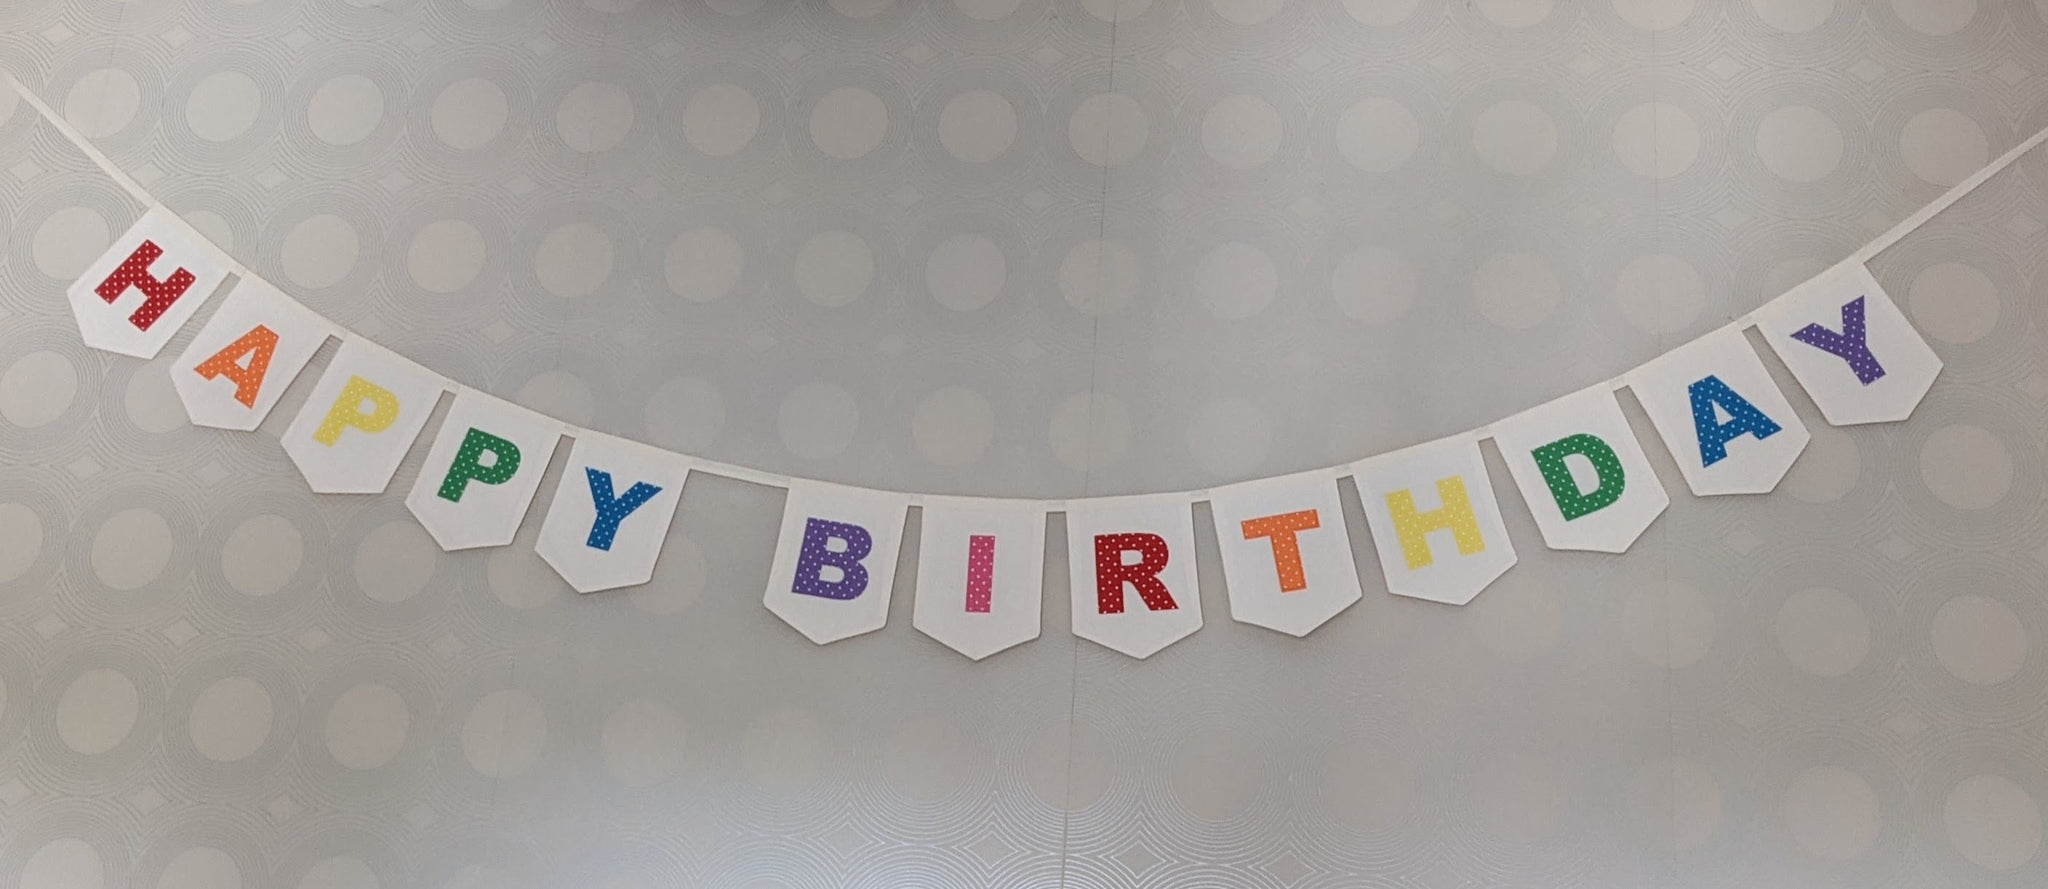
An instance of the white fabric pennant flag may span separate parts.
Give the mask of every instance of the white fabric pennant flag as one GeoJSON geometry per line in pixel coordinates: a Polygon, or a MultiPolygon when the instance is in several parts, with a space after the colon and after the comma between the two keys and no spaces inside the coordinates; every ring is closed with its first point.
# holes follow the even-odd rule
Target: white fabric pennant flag
{"type": "Polygon", "coordinates": [[[296,302],[262,279],[242,276],[231,289],[222,304],[174,364],[171,378],[191,421],[198,426],[245,431],[256,429],[329,336],[340,333],[332,323],[296,302]]]}
{"type": "Polygon", "coordinates": [[[1192,506],[1186,494],[1156,495],[1071,501],[1066,510],[1073,624],[1074,634],[1135,658],[1145,658],[1200,629],[1202,620],[1196,577],[1192,506]]]}
{"type": "Polygon", "coordinates": [[[1789,470],[1811,437],[1739,329],[1728,327],[1681,347],[1631,372],[1626,378],[1695,495],[1769,493],[1789,470]]]}
{"type": "Polygon", "coordinates": [[[1909,417],[1943,368],[1941,360],[1861,262],[1850,261],[1836,266],[1771,301],[1756,313],[1759,331],[1813,399],[1827,421],[1836,426],[1904,420],[1909,417]]]}
{"type": "Polygon", "coordinates": [[[924,498],[913,620],[915,628],[974,661],[1039,636],[1041,627],[1046,509],[1036,502],[940,497],[924,498]]]}
{"type": "Polygon", "coordinates": [[[538,535],[536,551],[578,593],[588,593],[646,583],[651,579],[691,467],[689,458],[623,439],[584,430],[574,430],[575,440],[538,535]]]}
{"type": "Polygon", "coordinates": [[[906,495],[798,480],[790,486],[764,600],[765,607],[820,646],[883,628],[886,622],[908,503],[906,495]]]}
{"type": "Polygon", "coordinates": [[[222,283],[232,267],[232,260],[167,209],[151,208],[70,286],[67,295],[85,343],[94,348],[146,359],[154,357],[222,283]]]}
{"type": "Polygon", "coordinates": [[[431,448],[405,504],[445,551],[511,544],[534,496],[565,427],[563,423],[484,393],[460,388],[431,448]]]}
{"type": "Polygon", "coordinates": [[[1560,398],[1494,424],[1493,437],[1549,548],[1617,553],[1626,551],[1669,505],[1669,498],[1608,385],[1604,385],[1560,398]]]}
{"type": "Polygon", "coordinates": [[[1464,606],[1517,562],[1476,439],[1460,435],[1363,460],[1353,467],[1368,522],[1390,593],[1464,606]]]}
{"type": "Polygon", "coordinates": [[[1335,475],[1328,470],[1237,484],[1214,490],[1209,497],[1234,620],[1303,637],[1361,598],[1361,585],[1349,544],[1335,475]]]}
{"type": "Polygon", "coordinates": [[[409,360],[365,340],[346,337],[304,405],[283,435],[283,448],[316,493],[377,493],[383,491],[431,414],[445,386],[444,379],[409,360]]]}

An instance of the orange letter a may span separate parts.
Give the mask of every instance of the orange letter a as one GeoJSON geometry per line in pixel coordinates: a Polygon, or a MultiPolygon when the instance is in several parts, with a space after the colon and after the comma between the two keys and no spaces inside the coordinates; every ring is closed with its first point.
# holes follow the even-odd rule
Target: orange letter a
{"type": "Polygon", "coordinates": [[[196,366],[194,370],[205,379],[212,380],[223,375],[236,384],[235,399],[247,407],[253,408],[279,338],[271,329],[259,324],[234,342],[196,366]],[[245,366],[240,360],[245,355],[249,356],[245,366]]]}

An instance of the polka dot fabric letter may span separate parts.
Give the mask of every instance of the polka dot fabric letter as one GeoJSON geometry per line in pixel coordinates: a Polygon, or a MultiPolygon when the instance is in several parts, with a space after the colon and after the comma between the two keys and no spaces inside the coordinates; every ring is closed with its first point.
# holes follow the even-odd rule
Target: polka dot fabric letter
{"type": "Polygon", "coordinates": [[[1177,606],[1172,594],[1157,577],[1171,562],[1171,554],[1165,540],[1157,534],[1126,533],[1095,536],[1094,549],[1097,608],[1101,614],[1121,614],[1124,610],[1126,585],[1134,589],[1148,609],[1155,611],[1175,610],[1177,606]],[[1140,556],[1136,561],[1126,560],[1126,553],[1140,556]]]}
{"type": "Polygon", "coordinates": [[[1885,371],[1867,345],[1866,296],[1859,296],[1842,306],[1841,313],[1842,332],[1832,331],[1818,323],[1812,323],[1792,333],[1791,338],[1815,347],[1845,360],[1860,384],[1867,386],[1885,376],[1885,371]]]}
{"type": "Polygon", "coordinates": [[[1619,553],[1627,550],[1669,505],[1669,498],[1610,389],[1604,385],[1562,397],[1494,424],[1494,441],[1549,548],[1619,553]]]}
{"type": "Polygon", "coordinates": [[[1361,589],[1344,517],[1336,472],[1325,470],[1231,485],[1211,492],[1209,508],[1213,518],[1233,619],[1303,637],[1360,599],[1361,589]]]}
{"type": "Polygon", "coordinates": [[[235,384],[234,399],[248,407],[254,407],[278,341],[277,333],[259,324],[238,340],[195,367],[194,371],[207,381],[224,376],[235,384]]]}
{"type": "Polygon", "coordinates": [[[1689,385],[1688,389],[1702,466],[1710,466],[1726,458],[1728,443],[1744,435],[1751,435],[1760,441],[1778,433],[1782,427],[1715,376],[1709,375],[1689,385]],[[1724,421],[1718,417],[1725,412],[1729,418],[1724,421]]]}
{"type": "Polygon", "coordinates": [[[333,331],[332,325],[258,278],[241,278],[172,366],[171,378],[188,415],[196,425],[241,430],[256,429],[333,331]]]}
{"type": "Polygon", "coordinates": [[[1462,477],[1452,476],[1435,480],[1434,485],[1441,505],[1433,510],[1419,511],[1411,489],[1403,489],[1386,494],[1389,512],[1393,520],[1406,564],[1412,572],[1435,564],[1427,536],[1434,531],[1450,531],[1460,555],[1472,555],[1485,552],[1485,539],[1471,506],[1462,477]]]}
{"type": "Polygon", "coordinates": [[[96,348],[142,358],[152,358],[226,279],[232,261],[170,212],[156,208],[145,214],[73,283],[67,294],[85,343],[96,348]]]}
{"type": "Polygon", "coordinates": [[[585,474],[595,515],[584,543],[587,548],[610,552],[620,525],[635,511],[661,493],[661,487],[643,482],[636,482],[622,493],[618,493],[611,473],[591,467],[585,467],[585,474]]]}
{"type": "Polygon", "coordinates": [[[142,292],[146,297],[129,317],[129,322],[139,330],[146,331],[195,283],[195,276],[188,270],[179,267],[166,278],[159,279],[151,274],[150,267],[162,257],[163,249],[154,242],[146,239],[94,290],[108,304],[114,304],[131,288],[142,292]]]}
{"type": "Polygon", "coordinates": [[[1036,502],[936,497],[926,497],[922,507],[913,622],[916,629],[969,658],[977,660],[1039,636],[1041,620],[1046,517],[1044,507],[1036,502]]]}
{"type": "Polygon", "coordinates": [[[906,495],[799,481],[789,488],[777,549],[763,601],[767,608],[818,645],[881,629],[886,622],[908,503],[906,495]]]}
{"type": "Polygon", "coordinates": [[[398,398],[389,390],[359,376],[351,375],[312,436],[316,442],[329,447],[336,445],[344,432],[352,428],[366,434],[376,434],[389,428],[398,418],[401,407],[398,398]]]}
{"type": "Polygon", "coordinates": [[[1455,605],[1464,605],[1515,564],[1516,556],[1507,534],[1476,439],[1462,436],[1429,443],[1361,461],[1353,467],[1376,549],[1391,592],[1455,605]]]}
{"type": "Polygon", "coordinates": [[[829,599],[846,600],[857,598],[868,589],[868,572],[861,562],[872,550],[872,538],[866,529],[856,525],[811,517],[807,521],[791,589],[795,593],[829,599]],[[837,576],[829,580],[825,576],[829,570],[837,576]]]}
{"type": "MultiPolygon", "coordinates": [[[[431,415],[443,390],[444,380],[423,368],[364,340],[347,339],[310,393],[306,403],[281,438],[286,452],[317,493],[377,493],[383,490],[431,415]]],[[[429,472],[437,483],[440,473],[429,472]]]]}
{"type": "Polygon", "coordinates": [[[1627,475],[1615,451],[1596,435],[1577,433],[1531,450],[1531,457],[1539,468],[1563,518],[1568,521],[1580,519],[1616,503],[1625,491],[1627,475]],[[1575,477],[1567,461],[1574,456],[1583,458],[1593,469],[1595,484],[1588,490],[1575,477]]]}
{"type": "Polygon", "coordinates": [[[1243,537],[1248,540],[1265,538],[1270,540],[1279,589],[1284,593],[1298,592],[1307,588],[1306,574],[1302,562],[1297,534],[1302,531],[1320,528],[1319,512],[1311,509],[1239,522],[1243,537]]]}
{"type": "Polygon", "coordinates": [[[1133,657],[1144,658],[1201,628],[1201,604],[1195,582],[1192,505],[1185,494],[1147,497],[1109,498],[1074,501],[1067,506],[1067,525],[1074,634],[1133,657]]]}
{"type": "MultiPolygon", "coordinates": [[[[688,457],[586,430],[569,430],[576,438],[540,529],[536,552],[580,594],[647,583],[653,578],[692,464],[688,457]]],[[[544,462],[530,461],[536,479],[544,462]]]]}
{"type": "Polygon", "coordinates": [[[440,498],[458,504],[471,481],[491,485],[503,484],[517,472],[520,462],[520,450],[509,441],[473,427],[466,431],[457,455],[437,493],[440,498]]]}
{"type": "Polygon", "coordinates": [[[1758,329],[1832,425],[1899,421],[1908,418],[1940,372],[1943,363],[1862,263],[1849,262],[1834,267],[1767,304],[1757,313],[1758,329]]]}
{"type": "Polygon", "coordinates": [[[964,607],[968,613],[985,614],[990,612],[992,604],[992,589],[996,550],[996,537],[988,535],[973,535],[969,539],[968,572],[964,607]]]}
{"type": "MultiPolygon", "coordinates": [[[[1773,489],[1802,451],[1811,436],[1740,330],[1730,326],[1681,347],[1633,371],[1626,379],[1693,491],[1701,495],[1765,493],[1773,489]]],[[[1840,360],[1821,353],[1852,386],[1858,385],[1842,368],[1840,360]]],[[[1812,347],[1794,342],[1802,351],[1817,352],[1812,347]]]]}
{"type": "MultiPolygon", "coordinates": [[[[407,507],[443,548],[451,550],[504,545],[513,542],[565,427],[560,422],[476,390],[459,389],[406,500],[407,507]]],[[[573,484],[579,479],[565,474],[564,481],[573,484]]]]}

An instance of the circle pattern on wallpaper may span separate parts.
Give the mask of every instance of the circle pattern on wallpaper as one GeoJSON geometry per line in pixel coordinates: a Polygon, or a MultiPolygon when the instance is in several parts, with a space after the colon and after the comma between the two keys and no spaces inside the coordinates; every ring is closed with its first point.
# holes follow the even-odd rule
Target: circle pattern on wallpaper
{"type": "Polygon", "coordinates": [[[298,573],[303,561],[304,539],[298,527],[285,517],[272,514],[250,517],[235,528],[222,546],[221,557],[222,570],[232,588],[246,596],[257,597],[267,596],[282,590],[298,573]]]}
{"type": "Polygon", "coordinates": [[[1843,862],[1855,859],[1870,849],[1883,826],[1884,816],[1876,793],[1862,775],[1839,766],[1815,766],[1799,772],[1782,791],[1782,814],[1786,830],[1800,851],[1824,861],[1843,862]]]}
{"type": "Polygon", "coordinates": [[[1131,96],[1117,91],[1088,96],[1074,109],[1068,123],[1068,137],[1072,150],[1088,163],[1100,167],[1122,166],[1135,158],[1146,148],[1154,124],[1144,106],[1131,96]]]}
{"type": "Polygon", "coordinates": [[[1946,426],[1934,431],[1923,444],[1920,456],[1921,475],[1929,490],[1942,502],[1958,510],[1981,510],[1997,505],[2011,489],[2015,468],[2011,450],[1995,435],[1982,427],[1964,424],[1946,426]]]}
{"type": "Polygon", "coordinates": [[[74,83],[66,95],[61,106],[66,120],[89,138],[105,138],[120,133],[132,121],[140,107],[142,90],[134,75],[119,68],[101,68],[87,73],[74,83]]]}
{"type": "Polygon", "coordinates": [[[111,244],[114,237],[106,219],[89,207],[73,206],[60,209],[46,217],[37,228],[33,237],[31,254],[38,269],[51,279],[68,282],[84,272],[87,266],[111,244]]]}
{"type": "Polygon", "coordinates": [[[140,712],[139,693],[132,679],[115,669],[91,669],[76,677],[62,691],[55,708],[55,727],[60,740],[75,753],[90,756],[105,753],[121,745],[135,728],[140,712]]]}
{"type": "Polygon", "coordinates": [[[961,466],[971,464],[984,453],[993,439],[996,425],[996,413],[988,400],[977,392],[961,387],[945,387],[931,393],[919,402],[912,420],[912,437],[920,454],[933,463],[944,466],[961,466]]]}
{"type": "Polygon", "coordinates": [[[78,386],[77,370],[70,360],[58,352],[43,350],[30,353],[17,359],[0,373],[0,417],[17,428],[32,429],[48,425],[63,416],[70,408],[78,386]]]}
{"type": "Polygon", "coordinates": [[[0,503],[0,538],[9,541],[9,546],[0,552],[0,585],[23,576],[35,563],[43,548],[44,532],[42,520],[33,508],[19,503],[0,503]]]}
{"type": "Polygon", "coordinates": [[[462,726],[462,748],[466,761],[479,773],[492,778],[513,777],[526,772],[540,759],[548,734],[546,717],[537,701],[528,693],[517,690],[500,690],[488,693],[471,708],[462,726]]]}
{"type": "Polygon", "coordinates": [[[247,677],[231,676],[215,682],[202,691],[193,705],[189,722],[192,743],[201,755],[216,762],[236,762],[262,749],[270,734],[273,706],[269,694],[260,683],[247,677]]]}
{"type": "Polygon", "coordinates": [[[2034,860],[2042,843],[2042,817],[2038,802],[2022,787],[2003,775],[1975,775],[1964,779],[1949,791],[1943,803],[1943,818],[1951,844],[1970,862],[1991,871],[2010,872],[2034,860]]]}
{"type": "MultiPolygon", "coordinates": [[[[1670,476],[1671,507],[1623,557],[1578,560],[1545,549],[1496,475],[1520,564],[1463,609],[1385,597],[1370,549],[1356,550],[1368,597],[1301,642],[1238,625],[1215,587],[1201,634],[1141,664],[1069,637],[1061,557],[1052,556],[1041,637],[972,667],[904,624],[913,598],[958,595],[903,572],[889,628],[816,649],[759,608],[781,494],[693,474],[648,584],[579,597],[533,549],[568,448],[509,546],[444,553],[402,508],[424,441],[382,495],[311,495],[272,441],[295,401],[255,436],[191,428],[162,385],[182,338],[149,363],[84,348],[60,293],[131,223],[138,207],[12,97],[0,94],[0,276],[0,693],[1,883],[44,889],[533,885],[1045,885],[1062,866],[1097,884],[1302,885],[1359,867],[1453,885],[1500,882],[1500,867],[1598,886],[1639,882],[1643,857],[1680,856],[1699,885],[1866,885],[1925,864],[1956,885],[2039,882],[2048,785],[1968,738],[2031,738],[2048,614],[2024,592],[2048,533],[2035,493],[2048,392],[2028,322],[2041,318],[2039,159],[2031,157],[1876,260],[1875,274],[1947,364],[1920,415],[1895,426],[1824,426],[1771,497],[1695,499],[1670,476]],[[626,794],[533,844],[536,802],[626,794]],[[1643,733],[1631,695],[1714,716],[1643,733]],[[1770,574],[1797,554],[1840,551],[1874,570],[1770,574]],[[1045,832],[1061,813],[1128,830],[1045,832]],[[1341,683],[1299,681],[1308,659],[1341,683]]],[[[1328,0],[990,0],[126,3],[20,0],[0,13],[37,61],[21,73],[60,114],[227,251],[306,303],[437,372],[600,431],[707,458],[879,489],[1055,498],[1194,489],[1337,464],[1500,419],[1619,372],[1796,284],[2031,133],[2048,104],[2048,4],[1952,0],[1328,0]],[[1927,72],[1961,72],[1965,93],[1915,87],[1927,72]]],[[[1213,526],[1184,563],[1216,570],[1213,526]]],[[[1364,541],[1329,519],[1302,539],[1364,541]]]]}
{"type": "Polygon", "coordinates": [[[2001,313],[2001,294],[1997,285],[1982,271],[1964,262],[1940,262],[1928,266],[1913,277],[1904,301],[1916,328],[1935,340],[1958,345],[1974,343],[1987,337],[1996,329],[2001,313]]]}
{"type": "Polygon", "coordinates": [[[1636,106],[1623,113],[1615,122],[1612,136],[1615,153],[1629,171],[1646,178],[1667,180],[1689,170],[1700,153],[1702,141],[1698,123],[1683,109],[1675,105],[1653,102],[1636,106]]]}
{"type": "Polygon", "coordinates": [[[117,512],[106,519],[92,539],[91,566],[99,581],[112,589],[130,591],[148,586],[158,578],[171,561],[175,544],[171,528],[163,516],[147,507],[133,507],[117,512]]]}
{"type": "Polygon", "coordinates": [[[692,94],[683,109],[681,123],[686,139],[693,148],[707,155],[721,157],[737,154],[752,142],[761,125],[762,109],[759,99],[740,85],[726,83],[706,85],[692,94]]]}
{"type": "Polygon", "coordinates": [[[1809,32],[1825,23],[1836,10],[1837,0],[1748,0],[1753,12],[1772,28],[1788,34],[1801,34],[1809,32]]]}
{"type": "Polygon", "coordinates": [[[411,278],[423,289],[436,294],[449,294],[458,292],[469,286],[482,271],[488,249],[483,236],[472,223],[459,219],[443,219],[431,222],[415,233],[409,246],[407,266],[411,278]]]}
{"type": "Polygon", "coordinates": [[[23,889],[101,889],[107,885],[105,879],[106,866],[99,850],[83,840],[67,837],[53,840],[35,850],[22,866],[20,877],[23,889]]]}
{"type": "Polygon", "coordinates": [[[1557,154],[1559,147],[1558,123],[1539,105],[1522,99],[1509,99],[1489,106],[1480,111],[1473,124],[1473,147],[1485,164],[1497,172],[1519,176],[1531,176],[1543,171],[1557,154]]]}
{"type": "Polygon", "coordinates": [[[821,96],[813,107],[809,123],[809,134],[814,145],[828,157],[843,160],[859,159],[880,146],[888,131],[890,123],[887,105],[871,91],[858,87],[847,86],[833,89],[821,96]]]}
{"type": "Polygon", "coordinates": [[[407,702],[394,690],[381,684],[365,683],[350,687],[339,695],[323,718],[325,749],[335,762],[353,771],[368,771],[382,767],[396,758],[406,743],[411,720],[407,702]]]}
{"type": "Polygon", "coordinates": [[[941,305],[955,311],[972,311],[987,306],[1001,295],[1009,273],[1001,246],[986,236],[975,234],[963,234],[950,237],[936,246],[928,257],[925,269],[927,286],[941,305]]]}
{"type": "Polygon", "coordinates": [[[1934,614],[1930,635],[1933,649],[1941,665],[1955,678],[1975,686],[1994,686],[2005,682],[2018,674],[2031,655],[2032,640],[2026,628],[2009,605],[1981,595],[1965,594],[1944,602],[1934,614]]]}
{"type": "Polygon", "coordinates": [[[1542,324],[1555,312],[1562,298],[1562,284],[1550,262],[1538,254],[1523,252],[1496,253],[1482,260],[1472,277],[1471,289],[1474,308],[1488,321],[1500,327],[1512,330],[1526,330],[1542,324]]]}
{"type": "Polygon", "coordinates": [[[1700,848],[1710,842],[1719,830],[1724,816],[1724,799],[1719,783],[1712,772],[1691,759],[1675,758],[1645,763],[1632,773],[1629,780],[1629,812],[1639,836],[1650,848],[1674,852],[1700,848]]]}
{"type": "Polygon", "coordinates": [[[606,772],[623,785],[638,789],[654,786],[671,777],[682,767],[687,746],[687,730],[682,716],[672,706],[657,700],[637,699],[621,703],[605,717],[601,730],[603,758],[606,772]]]}
{"type": "Polygon", "coordinates": [[[158,889],[240,889],[244,884],[241,868],[232,856],[220,849],[204,846],[194,846],[181,851],[165,865],[155,884],[158,889]]]}
{"type": "Polygon", "coordinates": [[[1111,315],[1128,308],[1136,301],[1145,273],[1137,254],[1125,245],[1112,241],[1092,239],[1076,245],[1065,254],[1057,269],[1057,287],[1069,305],[1084,315],[1111,315]]]}
{"type": "Polygon", "coordinates": [[[643,423],[652,444],[687,453],[704,453],[717,441],[726,423],[725,397],[715,384],[701,378],[685,377],[666,380],[650,396],[643,409],[643,423]]]}
{"type": "Polygon", "coordinates": [[[1418,151],[1421,138],[1421,125],[1411,110],[1394,99],[1372,96],[1347,107],[1335,122],[1337,147],[1344,160],[1361,171],[1372,173],[1392,173],[1407,164],[1418,151]]]}
{"type": "Polygon", "coordinates": [[[1767,169],[1788,182],[1803,184],[1816,182],[1833,174],[1845,154],[1844,136],[1838,123],[1821,110],[1805,105],[1789,105],[1765,114],[1756,131],[1754,147],[1756,153],[1767,169]]]}
{"type": "Polygon", "coordinates": [[[505,127],[511,109],[503,87],[487,78],[469,77],[450,83],[432,101],[430,116],[435,136],[449,148],[465,151],[481,148],[496,140],[505,127]]]}
{"type": "Polygon", "coordinates": [[[1840,591],[1824,588],[1809,588],[1795,593],[1782,604],[1775,620],[1774,628],[1778,643],[1788,658],[1803,672],[1826,678],[1838,677],[1853,671],[1862,663],[1872,644],[1869,620],[1855,600],[1840,591]]]}
{"type": "Polygon", "coordinates": [[[1419,275],[1414,265],[1399,252],[1376,245],[1366,245],[1344,253],[1330,273],[1330,287],[1340,312],[1353,319],[1371,325],[1388,324],[1402,317],[1416,301],[1420,288],[1419,275]]]}
{"type": "Polygon", "coordinates": [[[306,110],[308,122],[315,136],[328,144],[340,147],[360,143],[375,132],[384,115],[385,98],[381,89],[370,78],[355,74],[344,74],[323,82],[312,95],[306,110]]]}
{"type": "Polygon", "coordinates": [[[1018,119],[1015,106],[999,92],[983,89],[972,89],[955,94],[945,103],[938,120],[938,135],[941,143],[949,154],[964,163],[987,163],[1001,157],[1018,138],[1018,119]]]}

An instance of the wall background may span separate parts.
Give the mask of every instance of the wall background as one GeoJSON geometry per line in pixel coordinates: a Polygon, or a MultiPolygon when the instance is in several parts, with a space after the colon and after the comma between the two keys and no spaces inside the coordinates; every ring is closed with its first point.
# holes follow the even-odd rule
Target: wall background
{"type": "MultiPolygon", "coordinates": [[[[911,630],[907,577],[886,631],[817,650],[759,606],[781,492],[697,476],[652,586],[578,599],[520,543],[499,551],[440,554],[401,507],[427,436],[385,496],[312,496],[275,444],[317,367],[256,436],[187,428],[163,369],[79,346],[60,291],[140,210],[8,95],[0,117],[0,883],[30,887],[1004,886],[2039,886],[2048,876],[2048,580],[2048,367],[2048,156],[2039,152],[1873,263],[1949,367],[1909,424],[1835,431],[1795,393],[1816,439],[1777,495],[1698,501],[1662,462],[1674,506],[1626,557],[1547,553],[1497,462],[1494,469],[1522,565],[1462,610],[1375,593],[1304,641],[1229,622],[1212,540],[1199,555],[1208,629],[1141,664],[1071,639],[1060,545],[1050,554],[1044,639],[973,665],[911,630]]],[[[897,0],[11,0],[0,7],[0,61],[228,250],[321,311],[450,376],[575,422],[704,455],[832,481],[924,491],[1054,497],[1184,488],[1335,463],[1471,427],[1607,377],[1742,313],[1848,252],[2048,121],[2048,2],[1977,0],[897,0]]],[[[1363,576],[1379,576],[1362,524],[1353,529],[1363,576]]]]}

